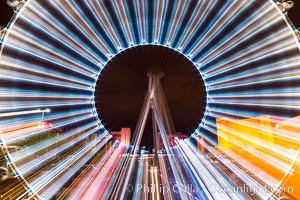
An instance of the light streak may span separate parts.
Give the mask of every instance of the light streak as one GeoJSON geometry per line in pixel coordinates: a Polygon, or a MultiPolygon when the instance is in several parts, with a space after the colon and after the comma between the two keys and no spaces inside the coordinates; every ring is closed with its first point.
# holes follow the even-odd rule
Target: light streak
{"type": "MultiPolygon", "coordinates": [[[[268,5],[269,9],[262,8],[258,9],[261,10],[256,14],[248,17],[244,23],[245,26],[240,27],[240,26],[235,29],[232,33],[233,34],[228,35],[226,39],[226,42],[222,43],[223,42],[219,42],[219,45],[215,45],[215,47],[214,51],[218,53],[221,53],[236,46],[236,45],[240,43],[254,34],[259,32],[263,30],[265,30],[265,25],[269,23],[271,23],[278,22],[279,14],[274,14],[272,11],[272,7],[268,5]],[[235,39],[239,38],[238,41],[235,39]]],[[[201,55],[203,56],[197,61],[202,63],[212,58],[218,56],[218,54],[214,54],[213,52],[209,51],[207,51],[205,55],[201,55]]],[[[244,9],[247,4],[245,1],[241,9],[244,9]]]]}
{"type": "Polygon", "coordinates": [[[38,109],[36,110],[22,111],[16,112],[4,113],[0,113],[0,117],[16,116],[19,115],[33,114],[38,113],[45,113],[43,112],[49,113],[50,111],[50,109],[40,110],[42,109],[38,109]]]}

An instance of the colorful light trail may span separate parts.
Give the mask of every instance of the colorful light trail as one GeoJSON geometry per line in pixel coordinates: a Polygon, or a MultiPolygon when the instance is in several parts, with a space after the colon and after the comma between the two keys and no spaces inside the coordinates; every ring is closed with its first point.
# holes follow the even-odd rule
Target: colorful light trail
{"type": "MultiPolygon", "coordinates": [[[[107,0],[63,1],[21,0],[15,2],[15,14],[9,24],[1,31],[0,68],[0,142],[4,154],[0,164],[5,161],[4,169],[8,169],[10,178],[14,177],[20,181],[16,184],[9,182],[12,188],[1,194],[1,199],[197,199],[280,199],[284,196],[291,199],[300,198],[298,182],[300,171],[300,127],[299,122],[300,110],[300,49],[298,33],[285,12],[292,6],[291,2],[264,0],[255,1],[245,0],[210,1],[206,0],[127,0],[107,0]],[[204,81],[207,95],[205,114],[197,129],[185,140],[175,139],[176,146],[167,148],[158,155],[159,166],[154,166],[154,154],[146,153],[137,146],[124,146],[117,142],[112,142],[109,132],[97,114],[94,95],[97,81],[108,62],[121,52],[142,45],[158,45],[175,50],[192,62],[204,81]]],[[[167,137],[163,136],[163,143],[168,147],[167,137]]],[[[150,105],[146,104],[144,109],[149,111],[150,105]]]]}

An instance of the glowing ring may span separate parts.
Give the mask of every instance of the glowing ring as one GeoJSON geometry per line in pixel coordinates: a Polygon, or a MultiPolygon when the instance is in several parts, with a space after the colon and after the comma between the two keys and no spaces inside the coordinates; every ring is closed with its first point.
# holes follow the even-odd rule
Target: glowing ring
{"type": "MultiPolygon", "coordinates": [[[[139,1],[121,3],[106,1],[86,1],[79,3],[65,1],[43,1],[39,2],[28,0],[18,8],[1,41],[1,78],[8,88],[1,88],[1,96],[3,103],[2,113],[25,111],[29,109],[42,109],[50,107],[54,111],[44,116],[45,120],[53,122],[53,126],[62,127],[67,123],[71,124],[77,120],[86,120],[86,129],[94,126],[96,132],[101,132],[99,140],[108,134],[97,115],[94,103],[94,90],[97,79],[103,67],[111,58],[125,49],[140,45],[154,44],[169,47],[181,53],[191,60],[198,69],[204,80],[207,91],[207,104],[205,116],[191,139],[201,135],[214,144],[211,135],[216,135],[215,124],[211,118],[229,117],[248,118],[271,113],[270,108],[279,110],[283,117],[291,117],[291,113],[299,110],[298,106],[293,104],[300,99],[290,97],[299,95],[298,89],[287,82],[299,80],[300,46],[294,27],[285,15],[272,0],[258,1],[238,1],[230,0],[223,4],[217,1],[164,1],[153,1],[153,8],[147,2],[139,1]],[[266,91],[258,88],[276,81],[282,82],[281,87],[266,91]],[[42,98],[46,96],[54,101],[41,100],[24,102],[25,98],[42,98]],[[34,84],[41,84],[42,89],[49,88],[50,92],[26,88],[32,88],[34,84]],[[62,110],[68,106],[74,107],[75,111],[62,110]],[[50,68],[50,64],[55,67],[59,67],[59,71],[50,68]],[[246,86],[253,86],[253,90],[245,90],[246,86]],[[8,101],[9,97],[15,97],[16,101],[8,101]],[[84,14],[85,9],[90,10],[89,15],[84,14]],[[26,87],[22,88],[20,83],[27,83],[26,87]],[[276,28],[276,31],[269,31],[269,27],[276,28]],[[255,40],[255,36],[261,36],[261,40],[255,40]],[[8,84],[16,82],[16,88],[8,84]],[[238,70],[245,69],[247,74],[238,70]],[[52,49],[55,45],[59,45],[57,49],[52,49]],[[231,109],[228,104],[235,104],[231,109]],[[276,100],[267,101],[272,97],[276,100]],[[54,46],[50,42],[57,42],[54,46]],[[109,13],[110,9],[115,11],[109,13]]],[[[22,115],[1,120],[1,130],[37,121],[39,117],[34,115],[26,117],[22,115]]],[[[32,132],[26,135],[15,136],[0,134],[4,146],[15,143],[38,132],[32,132]]],[[[13,152],[7,152],[12,164],[21,177],[25,176],[24,166],[15,164],[20,158],[13,152]]],[[[33,191],[38,194],[42,187],[33,181],[27,184],[29,193],[33,191]]],[[[42,194],[40,198],[47,198],[49,194],[42,194]]]]}

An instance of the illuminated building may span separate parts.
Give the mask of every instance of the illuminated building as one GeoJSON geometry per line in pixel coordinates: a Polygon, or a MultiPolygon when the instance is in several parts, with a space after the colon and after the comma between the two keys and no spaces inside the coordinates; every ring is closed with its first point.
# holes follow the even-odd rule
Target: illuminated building
{"type": "Polygon", "coordinates": [[[267,116],[262,116],[260,117],[236,120],[222,118],[216,120],[217,124],[218,138],[218,145],[216,149],[224,153],[234,160],[244,164],[249,171],[258,172],[271,181],[265,184],[276,185],[276,183],[280,183],[282,187],[292,188],[289,194],[295,197],[300,197],[300,186],[298,182],[300,179],[300,165],[298,157],[300,133],[299,122],[300,124],[300,116],[290,119],[267,116]]]}
{"type": "Polygon", "coordinates": [[[125,145],[130,145],[131,132],[130,128],[123,128],[119,131],[111,131],[110,134],[117,140],[121,143],[125,145]]]}

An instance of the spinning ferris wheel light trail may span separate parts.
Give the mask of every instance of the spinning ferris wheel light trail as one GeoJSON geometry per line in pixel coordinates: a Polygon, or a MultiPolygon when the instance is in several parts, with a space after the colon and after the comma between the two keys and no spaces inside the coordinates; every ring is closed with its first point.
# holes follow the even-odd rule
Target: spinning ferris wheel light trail
{"type": "MultiPolygon", "coordinates": [[[[128,1],[112,0],[61,1],[19,0],[9,2],[15,13],[8,25],[1,30],[0,41],[0,142],[1,146],[0,165],[0,193],[0,199],[282,199],[299,199],[300,158],[299,93],[300,54],[299,32],[289,19],[287,13],[295,4],[291,1],[262,0],[258,1],[242,0],[213,1],[203,0],[132,0],[128,1]],[[97,106],[97,87],[110,62],[117,62],[120,55],[130,52],[138,54],[139,48],[158,48],[165,52],[177,52],[172,58],[176,63],[180,56],[194,66],[195,76],[203,81],[205,91],[203,117],[195,129],[184,140],[167,133],[175,131],[168,122],[168,113],[161,93],[145,103],[141,113],[148,113],[152,108],[155,121],[153,131],[156,146],[153,153],[139,147],[147,117],[139,122],[130,146],[114,139],[104,119],[98,115],[104,108],[97,106]]],[[[186,94],[177,98],[186,99],[186,94]]],[[[155,86],[150,91],[157,92],[155,86]]],[[[162,61],[166,53],[160,56],[162,61]]],[[[185,75],[178,72],[178,77],[185,75]]]]}

